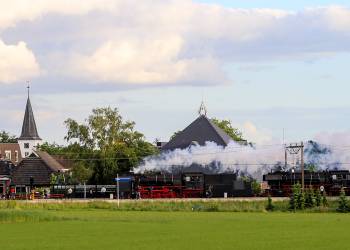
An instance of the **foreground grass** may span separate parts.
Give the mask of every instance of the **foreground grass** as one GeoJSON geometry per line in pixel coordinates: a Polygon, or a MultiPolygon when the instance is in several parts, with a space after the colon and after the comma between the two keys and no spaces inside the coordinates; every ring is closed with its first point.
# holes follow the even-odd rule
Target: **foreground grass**
{"type": "Polygon", "coordinates": [[[0,218],[6,213],[15,213],[14,217],[26,213],[21,222],[9,220],[5,223],[0,223],[1,245],[10,250],[53,249],[51,250],[80,249],[88,250],[97,249],[188,249],[341,249],[348,249],[347,239],[350,216],[346,214],[326,213],[256,213],[206,212],[159,212],[117,211],[106,209],[77,209],[51,210],[39,208],[33,209],[1,209],[0,218]],[[32,219],[36,217],[42,219],[32,219]]]}
{"type": "MultiPolygon", "coordinates": [[[[116,202],[98,201],[89,201],[89,202],[69,200],[57,201],[39,201],[35,202],[17,201],[0,201],[0,209],[13,209],[17,210],[30,209],[56,210],[87,209],[99,209],[125,211],[190,211],[213,212],[266,212],[267,199],[262,199],[260,200],[177,200],[171,201],[149,200],[126,200],[120,203],[119,208],[116,202]]],[[[331,199],[327,207],[318,207],[310,209],[307,209],[303,212],[335,212],[338,205],[337,199],[331,199]]],[[[288,200],[278,200],[273,203],[275,208],[274,211],[283,212],[289,212],[289,201],[288,200]]]]}

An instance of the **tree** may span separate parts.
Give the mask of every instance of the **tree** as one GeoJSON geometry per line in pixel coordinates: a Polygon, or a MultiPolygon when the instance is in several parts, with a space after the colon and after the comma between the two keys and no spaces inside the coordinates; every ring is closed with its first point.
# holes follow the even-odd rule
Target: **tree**
{"type": "Polygon", "coordinates": [[[296,183],[298,184],[294,184],[292,188],[292,194],[290,198],[290,209],[295,211],[298,209],[299,209],[303,210],[305,207],[305,200],[304,191],[303,193],[301,187],[300,183],[296,183]]]}
{"type": "Polygon", "coordinates": [[[315,198],[316,205],[318,208],[321,204],[322,200],[322,196],[320,190],[321,189],[317,189],[316,191],[315,198]]]}
{"type": "Polygon", "coordinates": [[[17,138],[13,135],[10,134],[10,133],[3,130],[4,131],[0,131],[0,143],[17,143],[17,138]]]}
{"type": "Polygon", "coordinates": [[[314,192],[312,188],[310,188],[306,190],[305,195],[305,207],[310,208],[314,207],[316,202],[315,199],[314,192]]]}
{"type": "MultiPolygon", "coordinates": [[[[90,168],[92,172],[90,180],[94,183],[108,184],[112,182],[117,173],[131,171],[144,157],[155,154],[159,151],[155,146],[145,140],[144,135],[134,129],[135,123],[131,121],[124,121],[122,117],[119,113],[118,109],[106,108],[97,108],[92,110],[92,114],[86,119],[84,123],[80,123],[70,118],[64,121],[68,131],[65,138],[69,144],[68,151],[72,151],[76,154],[72,157],[80,157],[79,161],[83,162],[85,169],[90,168]]],[[[77,168],[81,169],[82,165],[77,168]]]]}
{"type": "Polygon", "coordinates": [[[245,139],[243,137],[242,132],[238,130],[239,129],[233,127],[231,121],[229,120],[224,119],[222,120],[215,118],[211,119],[212,122],[224,131],[235,141],[240,142],[245,141],[245,139]]]}
{"type": "Polygon", "coordinates": [[[251,183],[252,190],[254,194],[254,195],[258,195],[261,194],[261,186],[259,182],[255,180],[254,179],[251,183]]]}
{"type": "Polygon", "coordinates": [[[347,200],[344,188],[342,188],[340,194],[338,201],[338,206],[337,211],[342,213],[346,213],[350,211],[349,205],[347,200]]]}

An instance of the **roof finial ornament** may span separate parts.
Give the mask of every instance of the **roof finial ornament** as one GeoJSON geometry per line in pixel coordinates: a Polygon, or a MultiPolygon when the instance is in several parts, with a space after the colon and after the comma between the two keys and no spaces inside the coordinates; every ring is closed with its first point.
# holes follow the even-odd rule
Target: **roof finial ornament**
{"type": "Polygon", "coordinates": [[[31,82],[27,81],[27,91],[28,97],[29,99],[30,89],[30,83],[31,82]]]}
{"type": "Polygon", "coordinates": [[[207,114],[207,109],[205,105],[203,99],[200,106],[200,107],[198,111],[198,114],[201,116],[202,115],[206,116],[207,114]]]}

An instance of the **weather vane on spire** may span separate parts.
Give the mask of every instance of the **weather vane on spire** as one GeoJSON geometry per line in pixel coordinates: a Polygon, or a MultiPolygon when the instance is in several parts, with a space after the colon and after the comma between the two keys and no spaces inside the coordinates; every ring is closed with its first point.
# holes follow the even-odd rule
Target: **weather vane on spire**
{"type": "Polygon", "coordinates": [[[200,107],[198,111],[199,116],[200,115],[202,115],[206,116],[207,114],[207,109],[205,105],[203,99],[200,106],[200,107]]]}

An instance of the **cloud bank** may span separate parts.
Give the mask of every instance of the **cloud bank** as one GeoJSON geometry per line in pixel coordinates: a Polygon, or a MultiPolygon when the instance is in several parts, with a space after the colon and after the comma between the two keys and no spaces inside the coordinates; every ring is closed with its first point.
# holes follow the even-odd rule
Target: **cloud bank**
{"type": "Polygon", "coordinates": [[[350,51],[350,8],[338,6],[332,6],[308,8],[297,12],[275,9],[238,9],[209,4],[203,4],[188,0],[125,1],[117,0],[91,0],[83,1],[54,0],[50,1],[38,0],[29,1],[15,0],[13,1],[0,1],[0,36],[3,41],[10,40],[12,44],[6,42],[6,46],[11,46],[12,53],[28,58],[16,62],[16,67],[4,57],[0,57],[0,64],[9,64],[0,70],[6,77],[0,78],[0,83],[14,83],[27,78],[43,76],[38,72],[45,72],[45,76],[64,77],[71,85],[75,82],[81,83],[117,85],[217,85],[231,82],[235,79],[227,74],[228,65],[250,62],[256,64],[263,61],[284,60],[314,60],[350,51]],[[26,73],[18,76],[11,76],[16,72],[20,72],[21,66],[26,73]]]}

